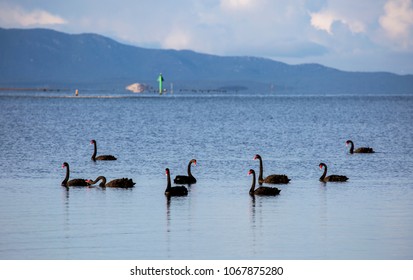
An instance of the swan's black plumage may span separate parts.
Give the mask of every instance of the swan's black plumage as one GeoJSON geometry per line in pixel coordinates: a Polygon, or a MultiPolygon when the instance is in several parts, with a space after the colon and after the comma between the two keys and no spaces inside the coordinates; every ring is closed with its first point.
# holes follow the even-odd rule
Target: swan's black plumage
{"type": "Polygon", "coordinates": [[[167,178],[167,187],[165,190],[165,195],[168,196],[186,196],[188,193],[188,191],[186,187],[184,186],[176,186],[172,187],[171,185],[171,181],[170,172],[169,168],[166,168],[165,170],[167,178]]]}
{"type": "Polygon", "coordinates": [[[260,164],[260,169],[259,174],[258,181],[261,185],[263,183],[278,184],[285,184],[289,183],[290,180],[287,175],[281,174],[273,174],[263,178],[263,164],[262,157],[258,154],[257,153],[254,157],[254,161],[258,159],[260,164]]]}
{"type": "Polygon", "coordinates": [[[102,176],[98,176],[94,181],[90,180],[87,180],[87,182],[91,185],[95,184],[99,181],[101,181],[102,182],[98,185],[101,187],[123,188],[132,188],[136,184],[132,179],[128,178],[124,178],[114,179],[107,183],[106,182],[106,177],[102,176]]]}
{"type": "Polygon", "coordinates": [[[341,175],[332,175],[326,176],[327,172],[327,165],[324,163],[320,163],[319,166],[321,170],[324,166],[324,171],[322,175],[319,179],[320,181],[325,182],[344,182],[348,180],[348,177],[341,175]]]}
{"type": "Polygon", "coordinates": [[[188,164],[187,171],[188,175],[177,175],[174,180],[174,183],[177,184],[194,184],[197,182],[196,178],[192,175],[191,170],[191,166],[193,163],[196,167],[197,162],[196,159],[191,159],[188,164]]]}
{"type": "Polygon", "coordinates": [[[90,143],[94,145],[94,151],[91,158],[93,161],[100,160],[117,160],[117,158],[115,156],[111,155],[102,155],[96,156],[97,152],[97,144],[95,140],[91,140],[90,143]]]}
{"type": "Polygon", "coordinates": [[[252,169],[250,169],[248,173],[248,175],[253,175],[252,180],[252,184],[250,189],[249,192],[250,195],[261,195],[272,196],[279,195],[281,190],[277,189],[279,188],[271,187],[264,187],[262,186],[256,189],[255,190],[256,182],[256,175],[254,170],[252,169]]]}
{"type": "Polygon", "coordinates": [[[347,146],[350,145],[350,151],[349,149],[350,154],[357,153],[374,153],[374,152],[373,148],[369,147],[360,147],[356,149],[354,149],[354,144],[352,140],[347,140],[346,143],[347,146]]]}
{"type": "Polygon", "coordinates": [[[62,168],[66,168],[66,175],[64,179],[61,184],[61,185],[66,187],[71,186],[87,186],[89,185],[85,179],[81,179],[79,178],[69,180],[70,172],[69,164],[66,162],[64,162],[62,166],[62,168]]]}

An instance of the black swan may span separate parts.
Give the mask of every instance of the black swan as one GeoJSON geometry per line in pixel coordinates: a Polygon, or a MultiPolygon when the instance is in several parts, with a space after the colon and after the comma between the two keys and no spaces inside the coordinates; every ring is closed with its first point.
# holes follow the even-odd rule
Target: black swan
{"type": "Polygon", "coordinates": [[[101,187],[123,188],[130,188],[134,187],[135,183],[132,179],[126,178],[115,179],[110,181],[111,182],[106,183],[106,177],[102,176],[98,176],[95,181],[89,180],[87,180],[87,183],[91,185],[95,184],[99,181],[101,180],[100,184],[98,185],[101,187]]]}
{"type": "Polygon", "coordinates": [[[117,160],[117,158],[112,155],[104,155],[96,156],[97,152],[97,145],[95,140],[91,140],[90,143],[94,145],[94,152],[91,158],[93,161],[100,160],[117,160]]]}
{"type": "Polygon", "coordinates": [[[192,175],[191,170],[191,166],[193,163],[196,167],[197,160],[196,162],[196,159],[191,159],[189,162],[187,169],[187,171],[188,175],[177,175],[174,180],[174,183],[177,184],[194,184],[197,182],[196,178],[192,175]]]}
{"type": "Polygon", "coordinates": [[[89,185],[85,179],[75,179],[69,180],[70,171],[69,164],[66,162],[64,162],[62,166],[62,168],[66,168],[66,175],[64,179],[61,184],[61,185],[66,187],[71,186],[89,186],[89,185]]]}
{"type": "Polygon", "coordinates": [[[319,166],[321,170],[324,166],[324,171],[322,175],[319,179],[320,181],[325,182],[344,182],[348,180],[348,177],[341,175],[331,175],[326,177],[327,171],[327,165],[324,163],[320,163],[319,166]]]}
{"type": "Polygon", "coordinates": [[[265,178],[263,178],[263,166],[262,159],[260,155],[256,154],[254,158],[254,160],[257,160],[258,159],[260,163],[260,169],[259,174],[258,181],[261,185],[262,183],[281,184],[285,184],[289,183],[290,179],[285,175],[280,175],[276,174],[270,175],[265,178]]]}
{"type": "Polygon", "coordinates": [[[187,196],[188,192],[187,188],[184,186],[177,186],[171,187],[171,181],[170,172],[169,168],[166,168],[165,170],[167,178],[167,187],[165,191],[165,195],[168,196],[187,196]]]}
{"type": "Polygon", "coordinates": [[[256,180],[256,175],[254,170],[252,169],[250,169],[248,173],[248,175],[253,175],[252,180],[252,185],[249,191],[249,194],[252,195],[263,195],[272,196],[279,195],[280,191],[282,191],[277,188],[273,187],[260,187],[256,189],[255,190],[256,180]]]}
{"type": "Polygon", "coordinates": [[[346,141],[346,146],[350,145],[350,154],[357,153],[374,153],[374,152],[373,148],[367,147],[360,147],[354,150],[354,145],[353,141],[349,140],[346,141]]]}

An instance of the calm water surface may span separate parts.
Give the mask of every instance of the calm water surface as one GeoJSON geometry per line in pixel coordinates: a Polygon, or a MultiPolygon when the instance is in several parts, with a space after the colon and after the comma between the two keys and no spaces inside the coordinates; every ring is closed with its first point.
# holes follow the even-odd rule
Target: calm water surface
{"type": "Polygon", "coordinates": [[[306,96],[224,95],[141,97],[89,92],[89,98],[67,98],[64,93],[3,93],[0,97],[0,259],[413,259],[413,96],[375,96],[306,96]],[[292,179],[289,185],[280,185],[281,193],[278,197],[250,197],[248,193],[252,178],[246,174],[251,167],[258,172],[258,162],[252,159],[258,152],[264,159],[264,174],[286,174],[292,179]],[[59,185],[66,174],[61,166],[64,161],[70,162],[71,178],[95,178],[101,174],[110,179],[128,177],[138,183],[134,189],[71,188],[67,190],[59,185]],[[163,192],[166,186],[165,168],[169,167],[173,176],[186,173],[187,162],[194,157],[199,162],[192,170],[199,183],[189,187],[189,197],[166,199],[163,192]],[[322,184],[318,180],[322,173],[317,165],[322,161],[328,165],[330,173],[345,175],[350,178],[348,182],[322,184]],[[119,160],[110,162],[94,162],[90,160],[93,148],[88,142],[96,138],[99,154],[114,154],[119,160]],[[345,145],[346,139],[352,139],[356,146],[372,146],[376,154],[349,154],[345,145]]]}

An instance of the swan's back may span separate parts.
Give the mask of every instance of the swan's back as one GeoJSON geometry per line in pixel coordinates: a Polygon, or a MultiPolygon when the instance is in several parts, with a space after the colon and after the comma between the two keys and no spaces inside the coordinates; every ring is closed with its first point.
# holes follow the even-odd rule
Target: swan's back
{"type": "Polygon", "coordinates": [[[165,191],[165,195],[170,196],[186,196],[188,193],[188,191],[186,187],[184,186],[175,186],[170,188],[166,190],[165,191]]]}
{"type": "Polygon", "coordinates": [[[330,175],[326,177],[321,181],[328,182],[344,182],[348,180],[348,177],[343,175],[330,175]]]}
{"type": "Polygon", "coordinates": [[[196,178],[192,176],[178,175],[177,175],[174,180],[174,183],[177,184],[195,184],[197,182],[196,178]]]}
{"type": "Polygon", "coordinates": [[[65,185],[66,186],[89,186],[89,185],[85,179],[72,179],[68,181],[65,185]]]}
{"type": "Polygon", "coordinates": [[[255,189],[253,193],[251,194],[258,195],[263,195],[272,196],[279,195],[281,190],[277,188],[267,187],[260,187],[256,189],[255,189]]]}
{"type": "Polygon", "coordinates": [[[355,148],[354,153],[374,153],[374,152],[373,148],[367,147],[360,147],[356,149],[355,148]]]}
{"type": "Polygon", "coordinates": [[[111,155],[101,155],[96,157],[95,156],[94,160],[117,160],[117,158],[115,156],[111,155]]]}
{"type": "Polygon", "coordinates": [[[261,181],[259,182],[262,183],[280,184],[285,184],[289,183],[290,179],[289,180],[288,176],[284,175],[273,174],[268,176],[261,181]]]}
{"type": "Polygon", "coordinates": [[[134,187],[135,183],[132,179],[126,178],[122,178],[118,179],[115,179],[106,184],[106,187],[123,188],[130,188],[134,187]]]}

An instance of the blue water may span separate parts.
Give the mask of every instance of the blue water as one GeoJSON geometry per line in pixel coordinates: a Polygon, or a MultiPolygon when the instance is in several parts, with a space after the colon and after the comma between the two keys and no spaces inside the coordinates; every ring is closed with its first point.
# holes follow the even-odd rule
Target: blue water
{"type": "Polygon", "coordinates": [[[0,100],[0,259],[413,259],[413,120],[413,96],[281,96],[261,94],[189,95],[184,93],[171,96],[129,95],[91,91],[76,98],[66,93],[1,92],[0,100]],[[264,175],[275,173],[289,175],[291,184],[278,186],[282,193],[276,197],[250,197],[248,193],[252,178],[247,174],[250,167],[258,171],[258,162],[252,159],[258,152],[264,159],[264,175]],[[59,185],[66,174],[61,165],[66,161],[71,165],[71,178],[95,178],[101,174],[110,179],[128,177],[137,182],[134,189],[71,188],[67,190],[59,185]],[[191,169],[198,182],[190,187],[188,197],[166,199],[164,192],[166,186],[165,167],[170,168],[172,175],[185,174],[188,161],[195,157],[199,163],[191,169]],[[345,175],[351,179],[345,183],[319,183],[322,172],[317,165],[324,161],[329,167],[329,174],[345,175]],[[114,154],[119,160],[108,162],[94,162],[90,160],[93,150],[90,139],[97,139],[99,154],[114,154]],[[371,146],[378,152],[372,154],[349,154],[344,142],[351,138],[357,146],[371,146]]]}

